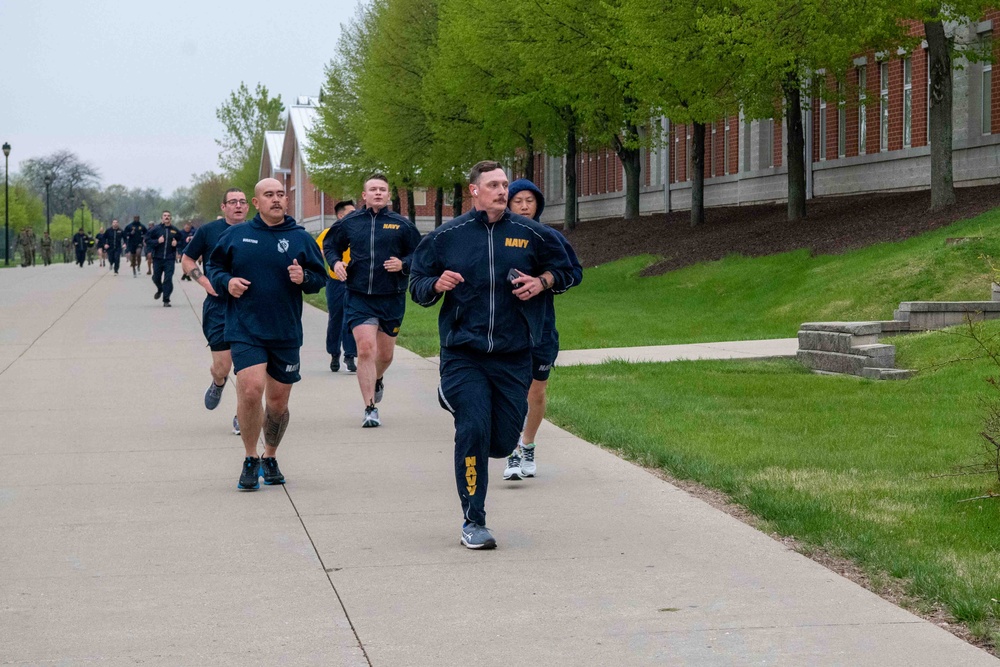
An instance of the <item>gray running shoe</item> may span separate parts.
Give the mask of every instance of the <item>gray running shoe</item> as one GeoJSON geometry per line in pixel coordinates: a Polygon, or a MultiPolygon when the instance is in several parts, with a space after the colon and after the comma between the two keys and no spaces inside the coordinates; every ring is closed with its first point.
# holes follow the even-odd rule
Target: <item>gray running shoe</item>
{"type": "Polygon", "coordinates": [[[234,416],[232,424],[233,428],[232,433],[235,435],[241,435],[240,427],[237,416],[234,416]]]}
{"type": "Polygon", "coordinates": [[[380,426],[380,420],[378,410],[375,406],[368,406],[365,410],[364,420],[362,426],[365,428],[376,427],[380,426]]]}
{"type": "Polygon", "coordinates": [[[204,400],[205,406],[208,410],[214,410],[219,405],[226,382],[225,380],[222,386],[215,384],[214,379],[205,394],[204,400]]]}
{"type": "Polygon", "coordinates": [[[345,356],[344,361],[348,372],[355,373],[357,370],[357,368],[354,357],[345,356]]]}
{"type": "Polygon", "coordinates": [[[519,450],[515,449],[513,453],[507,458],[507,463],[503,475],[503,480],[514,481],[521,480],[523,476],[522,467],[522,461],[519,450]]]}
{"type": "Polygon", "coordinates": [[[383,378],[378,378],[376,381],[374,393],[374,402],[377,403],[381,402],[384,394],[384,387],[383,378]]]}
{"type": "Polygon", "coordinates": [[[521,464],[521,471],[524,477],[534,477],[536,472],[535,458],[535,445],[533,444],[530,446],[521,446],[521,455],[522,459],[521,464]]]}
{"type": "Polygon", "coordinates": [[[465,522],[462,529],[461,543],[469,549],[493,549],[498,545],[487,527],[469,522],[465,522]]]}

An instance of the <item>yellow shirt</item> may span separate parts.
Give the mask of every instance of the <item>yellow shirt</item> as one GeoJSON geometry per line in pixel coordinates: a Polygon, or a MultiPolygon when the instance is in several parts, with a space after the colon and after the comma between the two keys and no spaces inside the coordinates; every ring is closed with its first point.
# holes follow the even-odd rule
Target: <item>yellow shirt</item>
{"type": "MultiPolygon", "coordinates": [[[[323,252],[323,244],[326,234],[329,232],[330,228],[322,230],[316,238],[318,244],[322,255],[323,252]]],[[[343,253],[342,260],[345,264],[348,264],[350,260],[350,248],[343,253]]],[[[339,280],[339,279],[331,268],[327,263],[327,268],[329,276],[334,279],[339,280]]]]}

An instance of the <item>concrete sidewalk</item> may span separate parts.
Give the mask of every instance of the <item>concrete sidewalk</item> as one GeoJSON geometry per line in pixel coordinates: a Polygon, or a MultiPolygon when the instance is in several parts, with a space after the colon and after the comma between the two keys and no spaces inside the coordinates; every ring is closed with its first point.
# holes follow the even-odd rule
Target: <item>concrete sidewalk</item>
{"type": "Polygon", "coordinates": [[[306,307],[303,381],[291,393],[291,424],[278,454],[289,484],[249,493],[236,492],[243,447],[228,430],[236,405],[232,386],[214,413],[202,407],[209,357],[200,332],[200,287],[180,282],[172,310],[162,308],[147,277],[111,276],[95,267],[58,266],[0,270],[0,408],[6,469],[0,489],[0,664],[303,665],[507,665],[998,665],[992,656],[909,614],[643,470],[546,423],[539,434],[539,477],[517,483],[502,482],[500,460],[490,469],[489,522],[501,546],[493,552],[472,552],[459,546],[460,512],[452,470],[452,424],[436,400],[437,368],[402,349],[387,376],[381,429],[360,429],[362,408],[354,375],[330,373],[323,345],[326,314],[306,307]]]}
{"type": "Polygon", "coordinates": [[[782,357],[795,357],[798,347],[798,338],[738,341],[617,348],[608,348],[560,351],[556,365],[565,366],[599,364],[614,360],[620,360],[630,362],[665,362],[683,360],[718,359],[756,359],[782,357]]]}

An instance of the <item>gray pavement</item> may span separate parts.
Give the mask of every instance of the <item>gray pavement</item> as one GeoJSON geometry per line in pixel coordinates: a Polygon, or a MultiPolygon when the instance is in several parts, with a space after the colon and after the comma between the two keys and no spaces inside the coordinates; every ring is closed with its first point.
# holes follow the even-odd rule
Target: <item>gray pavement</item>
{"type": "Polygon", "coordinates": [[[303,381],[291,393],[291,423],[278,455],[289,484],[249,493],[236,492],[243,447],[228,430],[236,402],[232,386],[214,413],[202,407],[209,357],[200,332],[200,287],[180,282],[172,310],[162,308],[147,277],[111,276],[95,267],[58,266],[0,270],[0,411],[5,469],[0,490],[0,665],[469,665],[998,665],[993,657],[883,600],[634,465],[546,423],[539,434],[539,477],[517,483],[502,482],[498,460],[491,469],[489,524],[501,545],[493,552],[472,552],[459,546],[460,513],[452,470],[452,428],[448,414],[436,406],[436,366],[402,349],[387,376],[381,429],[360,429],[362,410],[354,375],[329,373],[323,344],[326,313],[306,307],[303,381]]]}
{"type": "Polygon", "coordinates": [[[718,342],[690,344],[572,350],[560,351],[556,366],[599,364],[609,361],[618,360],[630,362],[662,362],[683,360],[724,359],[756,359],[782,357],[795,357],[798,349],[798,338],[778,339],[718,342]]]}

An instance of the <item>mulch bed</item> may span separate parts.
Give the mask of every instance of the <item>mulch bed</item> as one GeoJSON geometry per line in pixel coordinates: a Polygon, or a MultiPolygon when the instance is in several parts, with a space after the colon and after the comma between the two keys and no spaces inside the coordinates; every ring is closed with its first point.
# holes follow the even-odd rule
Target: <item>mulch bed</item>
{"type": "Polygon", "coordinates": [[[944,210],[930,211],[930,191],[924,191],[823,198],[807,201],[807,220],[794,223],[786,221],[787,206],[783,204],[706,208],[704,225],[692,229],[688,211],[642,216],[638,221],[626,222],[619,218],[581,222],[575,230],[565,232],[583,265],[589,267],[640,254],[653,254],[664,258],[645,270],[642,275],[657,275],[703,261],[718,260],[732,254],[754,257],[808,248],[815,254],[834,254],[882,242],[902,240],[979,214],[1000,206],[1000,185],[956,189],[957,204],[944,210]]]}

